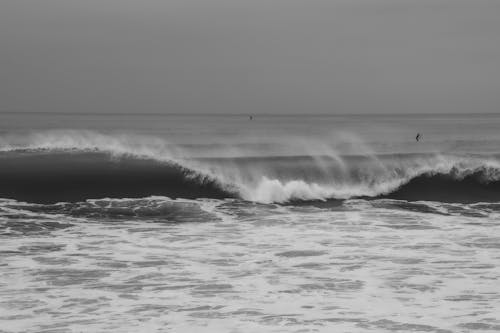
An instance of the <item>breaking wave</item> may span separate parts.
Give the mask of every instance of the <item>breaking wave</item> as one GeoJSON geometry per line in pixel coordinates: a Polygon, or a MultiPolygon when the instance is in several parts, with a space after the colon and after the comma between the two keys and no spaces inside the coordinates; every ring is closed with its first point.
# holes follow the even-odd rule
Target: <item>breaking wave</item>
{"type": "Polygon", "coordinates": [[[38,203],[51,203],[65,201],[81,201],[100,198],[135,198],[153,196],[194,199],[201,198],[235,198],[264,203],[284,203],[293,201],[343,199],[360,197],[451,202],[500,202],[500,160],[494,156],[430,154],[398,154],[376,155],[365,149],[358,155],[341,155],[332,150],[323,155],[278,156],[251,156],[200,158],[193,157],[179,146],[171,144],[160,138],[118,135],[106,135],[93,132],[77,131],[54,131],[19,137],[0,137],[0,197],[38,203]]]}

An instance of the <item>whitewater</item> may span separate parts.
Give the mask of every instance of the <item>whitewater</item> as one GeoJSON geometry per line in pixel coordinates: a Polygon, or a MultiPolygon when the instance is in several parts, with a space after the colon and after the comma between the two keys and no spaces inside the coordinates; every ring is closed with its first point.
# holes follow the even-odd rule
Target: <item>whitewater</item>
{"type": "Polygon", "coordinates": [[[500,149],[500,116],[491,115],[475,118],[464,115],[358,116],[257,116],[251,121],[238,115],[168,116],[25,114],[0,114],[0,332],[194,332],[494,332],[500,330],[500,293],[496,285],[500,276],[500,149]],[[423,142],[415,142],[414,133],[423,132],[423,142]]]}

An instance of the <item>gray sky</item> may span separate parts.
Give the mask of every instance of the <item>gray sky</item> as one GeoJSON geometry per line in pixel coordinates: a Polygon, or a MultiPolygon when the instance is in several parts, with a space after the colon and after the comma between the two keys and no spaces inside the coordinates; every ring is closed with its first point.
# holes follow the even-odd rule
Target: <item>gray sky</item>
{"type": "Polygon", "coordinates": [[[75,112],[256,113],[373,113],[446,112],[500,112],[500,0],[465,0],[245,0],[1,0],[0,8],[0,110],[75,112]]]}

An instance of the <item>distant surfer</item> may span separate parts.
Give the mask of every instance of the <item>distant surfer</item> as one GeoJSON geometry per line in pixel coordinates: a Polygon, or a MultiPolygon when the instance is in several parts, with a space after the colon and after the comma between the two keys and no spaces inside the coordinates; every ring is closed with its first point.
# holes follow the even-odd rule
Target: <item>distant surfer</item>
{"type": "Polygon", "coordinates": [[[249,118],[249,120],[253,120],[253,116],[250,115],[249,118]]]}
{"type": "Polygon", "coordinates": [[[417,142],[420,141],[421,135],[420,133],[417,133],[416,138],[415,138],[417,142]]]}

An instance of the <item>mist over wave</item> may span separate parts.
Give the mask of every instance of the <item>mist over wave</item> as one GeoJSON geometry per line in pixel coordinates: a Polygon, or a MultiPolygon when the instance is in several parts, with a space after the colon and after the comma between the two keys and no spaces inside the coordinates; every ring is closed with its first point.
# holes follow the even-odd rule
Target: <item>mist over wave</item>
{"type": "Polygon", "coordinates": [[[34,133],[26,136],[4,136],[0,138],[0,180],[2,184],[0,196],[33,202],[81,201],[93,198],[113,197],[120,198],[159,195],[175,198],[236,198],[263,203],[281,203],[304,200],[346,199],[356,197],[383,197],[414,200],[432,200],[450,202],[500,201],[500,161],[493,156],[434,154],[376,154],[358,138],[352,135],[334,139],[330,142],[308,141],[300,138],[289,144],[297,146],[297,156],[246,155],[235,146],[227,145],[234,155],[228,158],[223,151],[211,158],[199,157],[186,148],[157,137],[115,134],[111,135],[88,131],[63,130],[34,133]],[[356,154],[346,155],[336,152],[337,139],[355,148],[356,154]]]}

